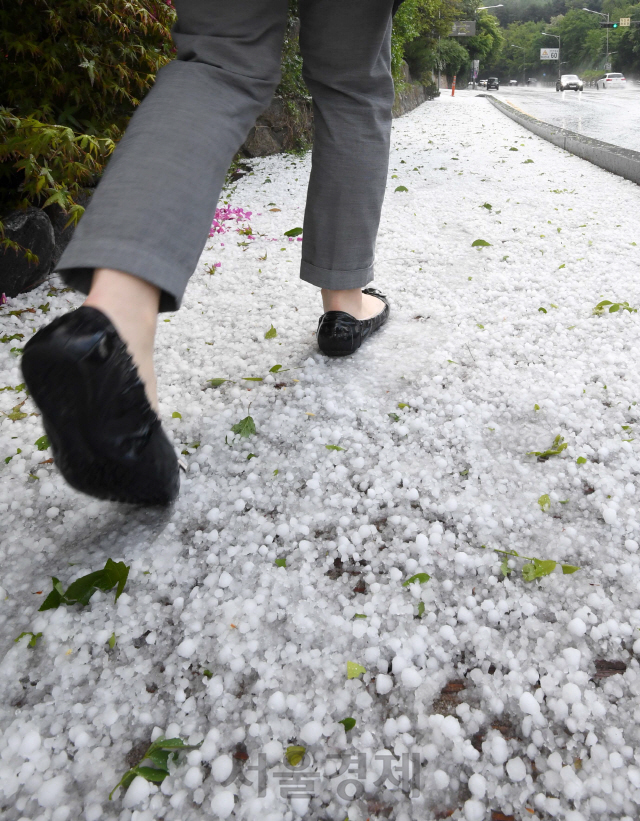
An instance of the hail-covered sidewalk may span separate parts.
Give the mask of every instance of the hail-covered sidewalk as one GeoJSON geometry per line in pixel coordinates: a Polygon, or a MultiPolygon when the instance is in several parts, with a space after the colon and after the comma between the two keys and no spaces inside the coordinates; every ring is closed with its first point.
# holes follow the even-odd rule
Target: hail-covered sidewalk
{"type": "Polygon", "coordinates": [[[179,501],[167,512],[133,510],[91,500],[67,488],[57,473],[35,407],[21,385],[19,350],[34,331],[81,302],[57,279],[1,308],[0,367],[0,625],[0,812],[6,821],[257,819],[437,819],[636,819],[640,811],[640,499],[640,379],[639,189],[528,134],[480,98],[463,96],[436,100],[395,122],[389,186],[378,248],[376,284],[391,300],[389,324],[351,359],[333,361],[320,356],[313,338],[321,303],[314,289],[298,280],[304,200],[311,157],[281,156],[261,160],[229,189],[181,312],[160,317],[157,356],[162,419],[187,465],[179,501]],[[72,582],[106,567],[106,571],[69,589],[72,582]]]}

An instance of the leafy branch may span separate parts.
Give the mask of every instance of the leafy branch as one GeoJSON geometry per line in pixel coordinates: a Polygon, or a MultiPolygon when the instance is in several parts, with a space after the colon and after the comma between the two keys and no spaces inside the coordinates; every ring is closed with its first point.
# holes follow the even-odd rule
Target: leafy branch
{"type": "Polygon", "coordinates": [[[601,315],[606,312],[606,308],[608,307],[608,313],[614,313],[621,310],[625,310],[631,313],[637,312],[637,309],[630,306],[628,302],[612,302],[608,300],[603,300],[594,307],[593,312],[594,315],[601,315]]]}
{"type": "MultiPolygon", "coordinates": [[[[538,578],[550,575],[559,564],[554,560],[548,560],[525,556],[520,554],[514,550],[504,550],[494,547],[490,547],[489,549],[504,556],[501,566],[502,573],[506,576],[510,574],[511,570],[508,566],[508,560],[513,557],[526,560],[530,564],[524,564],[521,569],[523,579],[527,582],[531,582],[538,578]]],[[[581,569],[580,567],[562,563],[561,566],[563,575],[571,574],[581,569]]],[[[481,549],[488,549],[484,545],[480,545],[481,549]]]]}
{"type": "Polygon", "coordinates": [[[151,744],[137,765],[127,771],[109,795],[110,802],[114,794],[120,786],[126,791],[134,779],[139,776],[153,783],[161,783],[169,774],[168,763],[179,752],[197,749],[200,745],[187,745],[180,738],[168,739],[161,737],[151,744]],[[141,766],[145,761],[148,761],[155,766],[141,766]]]}
{"type": "Polygon", "coordinates": [[[106,592],[117,586],[115,600],[116,602],[124,590],[128,577],[130,567],[121,562],[115,562],[108,558],[104,568],[81,577],[70,584],[65,592],[58,578],[52,577],[53,588],[39,609],[39,612],[57,608],[62,605],[69,605],[78,604],[82,606],[86,606],[95,592],[99,590],[106,592]]]}
{"type": "Polygon", "coordinates": [[[544,451],[533,451],[527,452],[527,455],[537,456],[540,461],[545,461],[549,458],[560,454],[568,447],[568,443],[566,443],[561,435],[557,435],[554,440],[550,448],[544,451]]]}

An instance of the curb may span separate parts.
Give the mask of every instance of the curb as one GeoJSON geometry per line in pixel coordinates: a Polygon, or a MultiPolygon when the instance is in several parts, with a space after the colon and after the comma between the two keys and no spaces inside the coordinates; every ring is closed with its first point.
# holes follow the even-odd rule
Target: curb
{"type": "Polygon", "coordinates": [[[487,98],[492,105],[513,120],[537,135],[563,149],[608,171],[640,185],[640,152],[623,148],[562,128],[552,125],[533,117],[498,99],[489,94],[476,95],[487,98]]]}

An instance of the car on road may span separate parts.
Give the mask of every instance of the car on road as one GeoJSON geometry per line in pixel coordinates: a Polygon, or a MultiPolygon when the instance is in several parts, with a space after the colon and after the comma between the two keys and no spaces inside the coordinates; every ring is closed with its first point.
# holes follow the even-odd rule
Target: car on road
{"type": "Polygon", "coordinates": [[[596,90],[603,90],[617,88],[626,88],[626,79],[622,73],[607,73],[596,82],[596,90]]]}
{"type": "Polygon", "coordinates": [[[487,79],[487,84],[486,86],[487,90],[493,88],[497,90],[499,90],[499,79],[495,77],[491,77],[487,79]]]}
{"type": "Polygon", "coordinates": [[[527,86],[536,86],[538,82],[536,78],[528,78],[527,81],[527,86]]]}
{"type": "Polygon", "coordinates": [[[480,87],[486,88],[487,86],[487,81],[483,79],[479,80],[478,79],[477,85],[480,87]]]}
{"type": "Polygon", "coordinates": [[[513,79],[509,81],[509,86],[518,86],[518,80],[513,80],[513,79]]]}
{"type": "Polygon", "coordinates": [[[556,81],[556,91],[564,91],[570,89],[576,91],[583,91],[583,82],[576,74],[564,74],[556,81]]]}

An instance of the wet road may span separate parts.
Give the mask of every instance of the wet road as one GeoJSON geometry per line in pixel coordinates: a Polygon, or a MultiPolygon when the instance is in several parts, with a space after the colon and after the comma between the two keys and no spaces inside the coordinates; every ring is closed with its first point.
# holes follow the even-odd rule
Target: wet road
{"type": "Polygon", "coordinates": [[[554,88],[519,88],[501,87],[499,92],[491,92],[500,98],[511,103],[534,117],[558,126],[623,147],[640,151],[640,85],[631,84],[624,90],[599,91],[588,89],[581,93],[571,91],[556,92],[554,88]]]}

